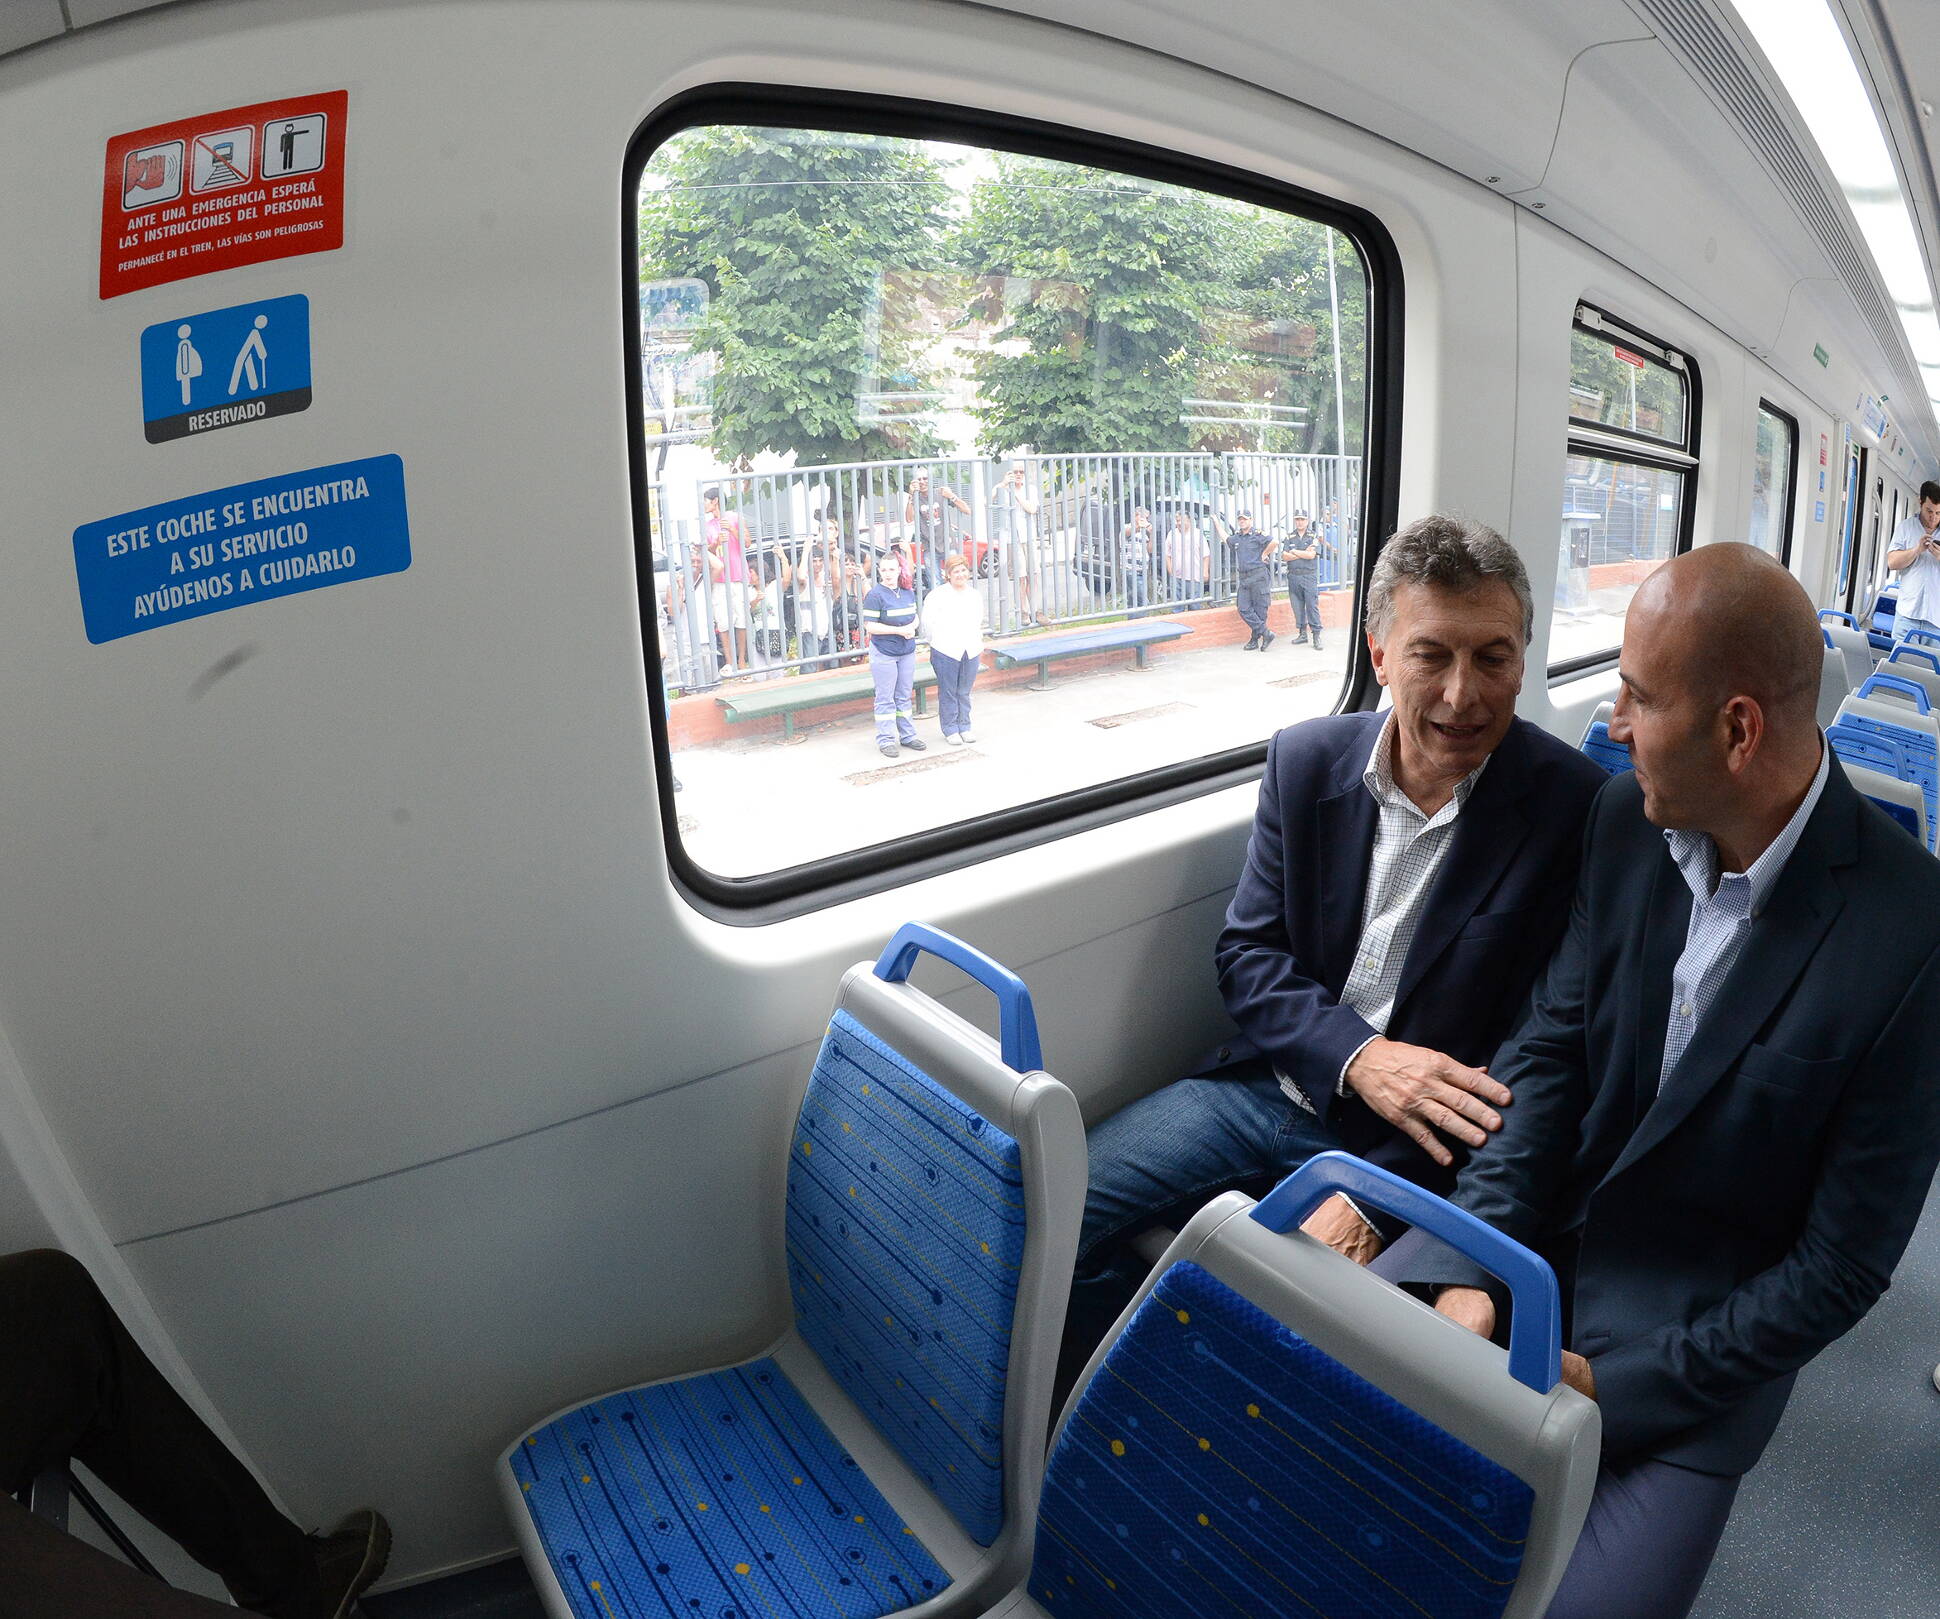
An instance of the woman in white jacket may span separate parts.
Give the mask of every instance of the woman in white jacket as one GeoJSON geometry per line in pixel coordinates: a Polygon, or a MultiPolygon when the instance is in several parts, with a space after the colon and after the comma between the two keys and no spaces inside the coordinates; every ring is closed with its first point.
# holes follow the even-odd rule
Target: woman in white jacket
{"type": "Polygon", "coordinates": [[[970,566],[962,555],[953,553],[944,562],[945,584],[926,595],[922,615],[922,632],[929,645],[931,665],[936,677],[941,728],[946,742],[959,745],[975,740],[970,729],[971,708],[970,695],[979,667],[983,643],[983,599],[973,582],[970,566]]]}

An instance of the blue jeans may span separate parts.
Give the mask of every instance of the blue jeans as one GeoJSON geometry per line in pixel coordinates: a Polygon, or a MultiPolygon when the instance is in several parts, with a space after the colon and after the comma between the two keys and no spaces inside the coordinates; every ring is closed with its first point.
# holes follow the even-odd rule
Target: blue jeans
{"type": "Polygon", "coordinates": [[[1262,1061],[1229,1069],[1225,1078],[1188,1077],[1137,1100],[1088,1133],[1088,1187],[1058,1378],[1060,1399],[1148,1273],[1149,1266],[1125,1250],[1122,1241],[1155,1224],[1182,1221],[1218,1192],[1259,1177],[1283,1178],[1318,1152],[1341,1145],[1329,1128],[1285,1096],[1269,1066],[1262,1061]]]}
{"type": "Polygon", "coordinates": [[[940,727],[946,737],[960,734],[969,728],[971,711],[970,694],[981,663],[977,655],[954,659],[932,649],[929,657],[936,677],[940,727]]]}
{"type": "Polygon", "coordinates": [[[913,651],[894,656],[882,653],[872,645],[868,659],[874,685],[874,711],[876,736],[879,743],[895,740],[910,741],[917,737],[913,721],[913,673],[915,660],[913,651]]]}
{"type": "Polygon", "coordinates": [[[1903,614],[1896,618],[1893,633],[1895,640],[1901,640],[1913,632],[1923,632],[1940,637],[1940,624],[1903,614]]]}
{"type": "Polygon", "coordinates": [[[1125,603],[1128,610],[1146,607],[1149,603],[1147,575],[1144,571],[1127,572],[1125,579],[1125,603]]]}

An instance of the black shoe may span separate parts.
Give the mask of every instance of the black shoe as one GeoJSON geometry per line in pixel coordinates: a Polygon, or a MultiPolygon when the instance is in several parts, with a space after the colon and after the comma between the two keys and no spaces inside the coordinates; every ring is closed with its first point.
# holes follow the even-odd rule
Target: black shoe
{"type": "Polygon", "coordinates": [[[1243,651],[1251,651],[1259,648],[1260,642],[1257,632],[1242,648],[1243,651]]]}
{"type": "Polygon", "coordinates": [[[1322,644],[1317,634],[1312,640],[1312,646],[1314,650],[1318,651],[1322,650],[1322,644]]]}
{"type": "Polygon", "coordinates": [[[1263,639],[1261,643],[1260,650],[1264,651],[1268,649],[1277,637],[1272,632],[1268,631],[1263,633],[1263,639]]]}
{"type": "Polygon", "coordinates": [[[918,738],[912,737],[901,740],[902,749],[913,752],[921,752],[926,751],[926,744],[918,738]]]}
{"type": "Polygon", "coordinates": [[[879,753],[886,758],[895,759],[899,757],[899,750],[896,743],[889,741],[879,741],[878,746],[879,753]]]}
{"type": "Polygon", "coordinates": [[[1294,638],[1290,644],[1296,646],[1301,645],[1306,643],[1308,638],[1304,632],[1294,638]]]}

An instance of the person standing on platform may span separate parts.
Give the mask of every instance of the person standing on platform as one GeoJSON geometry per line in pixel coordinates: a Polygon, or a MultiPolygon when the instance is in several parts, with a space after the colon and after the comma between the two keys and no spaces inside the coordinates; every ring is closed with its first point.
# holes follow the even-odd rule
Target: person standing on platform
{"type": "Polygon", "coordinates": [[[945,585],[927,596],[923,605],[922,626],[936,680],[941,729],[945,741],[954,744],[972,743],[970,693],[979,669],[983,640],[983,602],[965,557],[953,553],[944,560],[945,585]]]}
{"type": "Polygon", "coordinates": [[[1897,640],[1919,630],[1940,637],[1940,531],[1940,484],[1930,480],[1921,484],[1919,508],[1897,525],[1888,549],[1887,566],[1900,575],[1901,584],[1894,631],[1897,640]]]}
{"type": "Polygon", "coordinates": [[[1164,538],[1162,549],[1164,568],[1173,601],[1181,603],[1202,603],[1209,593],[1211,553],[1208,541],[1185,509],[1174,511],[1171,525],[1164,538]]]}
{"type": "Polygon", "coordinates": [[[1266,625],[1271,599],[1270,565],[1278,551],[1277,541],[1254,527],[1250,511],[1237,513],[1234,526],[1227,539],[1234,552],[1238,613],[1252,634],[1241,650],[1266,650],[1276,638],[1266,625]]]}
{"type": "Polygon", "coordinates": [[[868,661],[874,685],[875,732],[879,751],[885,758],[898,758],[899,747],[915,752],[925,751],[926,746],[916,735],[913,720],[913,683],[918,610],[913,590],[902,585],[902,563],[894,551],[886,551],[877,558],[877,582],[862,599],[862,628],[869,641],[868,661]]]}
{"type": "MultiPolygon", "coordinates": [[[[1043,565],[1035,532],[1042,499],[1029,489],[1027,467],[1021,462],[1012,462],[989,497],[990,551],[999,574],[1014,578],[1020,625],[1048,626],[1052,620],[1040,609],[1034,611],[1033,582],[1043,565]]],[[[997,603],[1001,618],[1004,603],[997,603]]]]}
{"type": "Polygon", "coordinates": [[[1295,514],[1291,533],[1280,542],[1279,549],[1287,564],[1288,594],[1293,617],[1294,646],[1310,640],[1314,650],[1321,650],[1320,623],[1318,604],[1318,560],[1324,539],[1318,532],[1310,529],[1308,513],[1295,514]]]}

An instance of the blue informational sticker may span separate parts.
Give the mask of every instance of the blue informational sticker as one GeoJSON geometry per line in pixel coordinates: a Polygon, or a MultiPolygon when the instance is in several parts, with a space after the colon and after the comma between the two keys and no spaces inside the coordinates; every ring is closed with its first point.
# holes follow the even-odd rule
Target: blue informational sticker
{"type": "Polygon", "coordinates": [[[308,299],[302,295],[290,295],[162,322],[146,327],[140,338],[140,364],[145,432],[149,442],[158,443],[306,409],[312,400],[308,299]]]}
{"type": "Polygon", "coordinates": [[[1814,508],[1814,522],[1824,522],[1826,514],[1826,504],[1822,501],[1817,501],[1814,508]]]}
{"type": "Polygon", "coordinates": [[[402,459],[394,454],[284,475],[195,495],[80,526],[73,537],[77,581],[88,639],[98,644],[153,628],[277,597],[405,570],[411,559],[402,459]]]}

